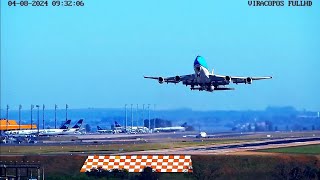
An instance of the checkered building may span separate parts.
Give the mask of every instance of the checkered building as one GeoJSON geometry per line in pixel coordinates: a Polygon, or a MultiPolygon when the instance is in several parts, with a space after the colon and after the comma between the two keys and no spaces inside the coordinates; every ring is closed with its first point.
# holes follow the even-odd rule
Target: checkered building
{"type": "Polygon", "coordinates": [[[84,163],[83,167],[81,168],[80,172],[84,172],[89,171],[93,168],[101,168],[106,170],[117,169],[126,169],[130,172],[142,172],[145,167],[150,167],[154,170],[158,172],[192,172],[192,163],[190,155],[122,155],[116,156],[118,155],[113,155],[101,156],[95,155],[93,156],[89,156],[84,163]]]}

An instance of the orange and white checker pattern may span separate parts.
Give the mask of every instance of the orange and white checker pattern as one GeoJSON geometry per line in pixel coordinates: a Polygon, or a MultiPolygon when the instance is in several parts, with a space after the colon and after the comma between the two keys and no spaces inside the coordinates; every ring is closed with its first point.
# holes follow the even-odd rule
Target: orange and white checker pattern
{"type": "Polygon", "coordinates": [[[154,170],[158,172],[192,172],[192,163],[190,155],[125,155],[117,156],[113,155],[101,156],[96,155],[94,156],[88,156],[82,168],[81,168],[80,172],[90,171],[90,169],[95,168],[101,167],[101,168],[106,170],[117,169],[126,169],[130,172],[142,172],[145,167],[150,167],[154,170]]]}

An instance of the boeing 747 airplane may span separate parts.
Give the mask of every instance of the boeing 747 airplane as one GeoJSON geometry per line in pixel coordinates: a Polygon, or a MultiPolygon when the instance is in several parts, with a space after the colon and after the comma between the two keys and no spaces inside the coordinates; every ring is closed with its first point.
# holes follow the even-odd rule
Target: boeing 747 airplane
{"type": "Polygon", "coordinates": [[[250,84],[255,80],[271,79],[272,77],[271,76],[259,77],[249,77],[229,76],[213,74],[215,73],[212,70],[211,74],[208,69],[208,66],[204,58],[200,56],[197,56],[194,62],[194,74],[184,75],[178,75],[174,77],[154,77],[144,76],[144,78],[153,79],[157,80],[161,84],[165,82],[168,83],[176,83],[174,84],[181,82],[186,86],[190,85],[192,90],[206,91],[211,92],[218,90],[234,90],[234,88],[230,88],[225,86],[230,84],[230,82],[237,84],[243,83],[246,84],[250,84]]]}
{"type": "Polygon", "coordinates": [[[57,135],[62,133],[68,130],[68,128],[71,122],[71,120],[68,120],[64,122],[59,129],[39,129],[39,132],[38,129],[34,129],[20,130],[14,130],[6,131],[5,134],[11,136],[20,136],[37,135],[57,135]]]}
{"type": "Polygon", "coordinates": [[[72,128],[68,128],[68,129],[67,131],[63,131],[62,135],[63,133],[63,135],[72,134],[79,134],[82,132],[79,132],[83,122],[83,119],[80,119],[72,128]]]}

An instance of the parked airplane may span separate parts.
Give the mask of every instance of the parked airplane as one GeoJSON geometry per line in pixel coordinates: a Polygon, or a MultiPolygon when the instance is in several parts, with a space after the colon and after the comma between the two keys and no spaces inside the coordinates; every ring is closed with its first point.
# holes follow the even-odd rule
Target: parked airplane
{"type": "Polygon", "coordinates": [[[123,127],[118,123],[115,120],[115,124],[113,129],[113,133],[129,133],[133,134],[142,133],[149,133],[149,129],[147,127],[141,126],[127,126],[127,128],[123,127]]]}
{"type": "Polygon", "coordinates": [[[234,88],[230,88],[225,86],[230,84],[230,82],[237,84],[241,83],[250,84],[251,84],[253,80],[271,79],[272,77],[271,76],[261,77],[246,77],[230,76],[220,75],[214,74],[214,71],[212,69],[212,73],[209,72],[207,63],[206,62],[204,58],[200,56],[197,56],[194,62],[194,69],[195,73],[194,74],[184,75],[178,75],[174,77],[154,77],[144,76],[144,78],[152,79],[156,79],[161,84],[165,82],[168,83],[176,83],[174,84],[181,82],[186,86],[190,85],[191,86],[190,90],[195,90],[212,92],[216,90],[234,90],[234,88]]]}
{"type": "Polygon", "coordinates": [[[119,133],[125,133],[126,132],[125,128],[120,125],[116,120],[114,123],[114,125],[113,129],[112,129],[114,134],[119,133]]]}
{"type": "Polygon", "coordinates": [[[134,134],[141,133],[149,133],[149,129],[147,127],[141,126],[131,126],[133,127],[130,126],[128,127],[127,128],[127,132],[134,134]]]}
{"type": "Polygon", "coordinates": [[[99,126],[97,126],[97,132],[100,133],[113,133],[113,130],[109,129],[110,130],[106,129],[103,129],[99,126]]]}
{"type": "Polygon", "coordinates": [[[39,135],[44,136],[52,136],[61,135],[66,132],[67,132],[71,122],[71,120],[67,120],[59,129],[44,129],[40,130],[40,131],[39,135]]]}
{"type": "Polygon", "coordinates": [[[80,119],[74,126],[66,131],[62,132],[63,136],[65,134],[74,134],[81,133],[79,131],[82,125],[83,121],[83,119],[80,119]]]}
{"type": "MultiPolygon", "coordinates": [[[[39,129],[39,134],[42,135],[45,133],[47,133],[46,135],[50,134],[57,135],[57,133],[60,133],[67,130],[71,122],[71,120],[67,120],[67,121],[63,123],[59,129],[39,129]]],[[[14,130],[6,131],[5,134],[11,136],[25,136],[34,135],[38,134],[38,129],[28,129],[26,130],[14,130]]]]}
{"type": "Polygon", "coordinates": [[[181,131],[181,132],[185,131],[185,127],[181,126],[177,126],[173,127],[166,127],[154,128],[154,132],[174,132],[181,131]]]}

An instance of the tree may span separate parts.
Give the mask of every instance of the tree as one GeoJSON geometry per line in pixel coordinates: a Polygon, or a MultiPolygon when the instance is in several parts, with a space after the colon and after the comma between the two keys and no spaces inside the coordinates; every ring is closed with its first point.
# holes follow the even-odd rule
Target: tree
{"type": "Polygon", "coordinates": [[[291,180],[306,179],[315,179],[319,178],[319,174],[320,170],[317,170],[317,167],[306,166],[298,163],[291,163],[283,164],[284,163],[277,165],[275,169],[276,169],[275,174],[273,174],[273,177],[276,179],[287,179],[291,180]]]}
{"type": "Polygon", "coordinates": [[[193,175],[195,179],[202,180],[206,180],[215,179],[221,176],[220,168],[219,164],[211,163],[207,164],[207,163],[201,161],[197,162],[198,161],[193,161],[193,175]]]}
{"type": "Polygon", "coordinates": [[[118,169],[106,170],[101,167],[97,167],[99,168],[93,168],[89,170],[91,171],[86,171],[85,174],[89,177],[99,178],[110,179],[108,178],[115,179],[128,179],[129,175],[129,174],[128,170],[124,169],[118,169]]]}
{"type": "Polygon", "coordinates": [[[151,167],[145,167],[141,173],[139,179],[140,180],[155,180],[159,179],[159,174],[155,172],[154,173],[151,167]]]}

